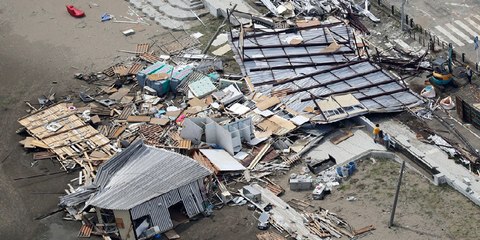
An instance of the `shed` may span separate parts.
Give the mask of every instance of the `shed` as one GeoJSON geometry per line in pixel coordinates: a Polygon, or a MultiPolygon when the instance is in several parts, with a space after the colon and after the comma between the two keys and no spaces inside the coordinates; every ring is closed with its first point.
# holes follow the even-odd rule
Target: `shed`
{"type": "Polygon", "coordinates": [[[106,212],[113,213],[121,239],[137,239],[144,229],[157,227],[161,233],[173,228],[175,223],[182,214],[190,218],[204,211],[204,202],[205,198],[203,180],[212,173],[194,160],[184,155],[146,145],[141,141],[136,141],[126,149],[109,160],[99,168],[94,184],[99,188],[85,204],[96,207],[99,222],[108,221],[101,213],[106,212]]]}

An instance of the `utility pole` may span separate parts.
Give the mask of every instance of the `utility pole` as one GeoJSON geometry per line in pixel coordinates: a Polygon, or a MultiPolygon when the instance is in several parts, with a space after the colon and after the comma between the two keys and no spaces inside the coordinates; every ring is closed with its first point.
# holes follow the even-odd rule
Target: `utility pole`
{"type": "Polygon", "coordinates": [[[401,30],[403,31],[407,30],[405,28],[405,13],[404,8],[407,1],[408,0],[403,0],[401,8],[401,30]]]}
{"type": "Polygon", "coordinates": [[[397,185],[396,191],[392,208],[390,219],[388,226],[389,228],[393,226],[395,212],[397,204],[398,198],[399,193],[402,180],[404,170],[405,166],[405,161],[403,161],[401,167],[400,173],[397,185]]]}

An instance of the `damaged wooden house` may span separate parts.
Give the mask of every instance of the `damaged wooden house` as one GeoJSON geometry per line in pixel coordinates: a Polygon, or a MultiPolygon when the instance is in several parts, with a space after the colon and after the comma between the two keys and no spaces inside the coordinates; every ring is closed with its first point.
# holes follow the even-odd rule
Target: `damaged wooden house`
{"type": "Polygon", "coordinates": [[[166,150],[145,145],[142,141],[137,141],[109,160],[99,168],[94,184],[98,188],[85,205],[95,207],[99,224],[115,224],[121,239],[127,240],[153,236],[171,229],[176,225],[185,221],[205,211],[204,204],[205,198],[204,179],[212,173],[194,160],[187,156],[166,150]]]}

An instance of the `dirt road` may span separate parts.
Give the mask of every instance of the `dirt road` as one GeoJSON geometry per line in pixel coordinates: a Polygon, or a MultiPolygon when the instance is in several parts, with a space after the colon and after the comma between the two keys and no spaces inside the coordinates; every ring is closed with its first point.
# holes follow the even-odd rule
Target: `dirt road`
{"type": "Polygon", "coordinates": [[[22,138],[14,132],[19,126],[16,120],[27,113],[24,101],[31,101],[33,105],[39,95],[56,92],[57,96],[76,95],[79,89],[85,88],[84,83],[73,79],[73,73],[78,72],[99,71],[109,66],[117,58],[128,57],[128,54],[117,53],[118,49],[134,50],[136,43],[150,42],[149,38],[164,31],[155,25],[149,26],[141,25],[146,30],[125,38],[120,31],[132,27],[125,24],[106,22],[100,22],[100,17],[103,12],[108,12],[117,16],[127,16],[128,6],[127,2],[112,0],[95,1],[99,6],[89,5],[89,1],[26,1],[4,0],[0,3],[0,129],[0,204],[0,239],[75,239],[81,224],[61,220],[61,212],[41,221],[33,219],[55,209],[59,196],[63,194],[67,182],[76,176],[63,174],[19,180],[14,179],[48,173],[54,173],[60,170],[58,163],[51,161],[41,161],[31,167],[32,155],[26,153],[18,143],[22,138]],[[71,3],[86,11],[86,18],[76,19],[68,15],[65,8],[66,3],[71,3]]]}

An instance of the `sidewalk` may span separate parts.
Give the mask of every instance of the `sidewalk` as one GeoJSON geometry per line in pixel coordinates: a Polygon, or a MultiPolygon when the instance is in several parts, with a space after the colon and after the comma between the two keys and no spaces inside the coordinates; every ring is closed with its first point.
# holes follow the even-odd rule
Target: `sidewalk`
{"type": "Polygon", "coordinates": [[[468,169],[456,163],[451,159],[449,159],[447,154],[438,147],[424,143],[418,140],[415,133],[411,131],[408,127],[399,122],[391,120],[380,123],[385,132],[389,133],[395,140],[415,153],[423,159],[428,164],[437,169],[441,173],[439,173],[433,177],[438,180],[439,183],[447,183],[472,201],[478,205],[480,205],[480,178],[476,175],[472,174],[468,169]],[[465,184],[465,180],[470,181],[470,185],[465,184]]]}

